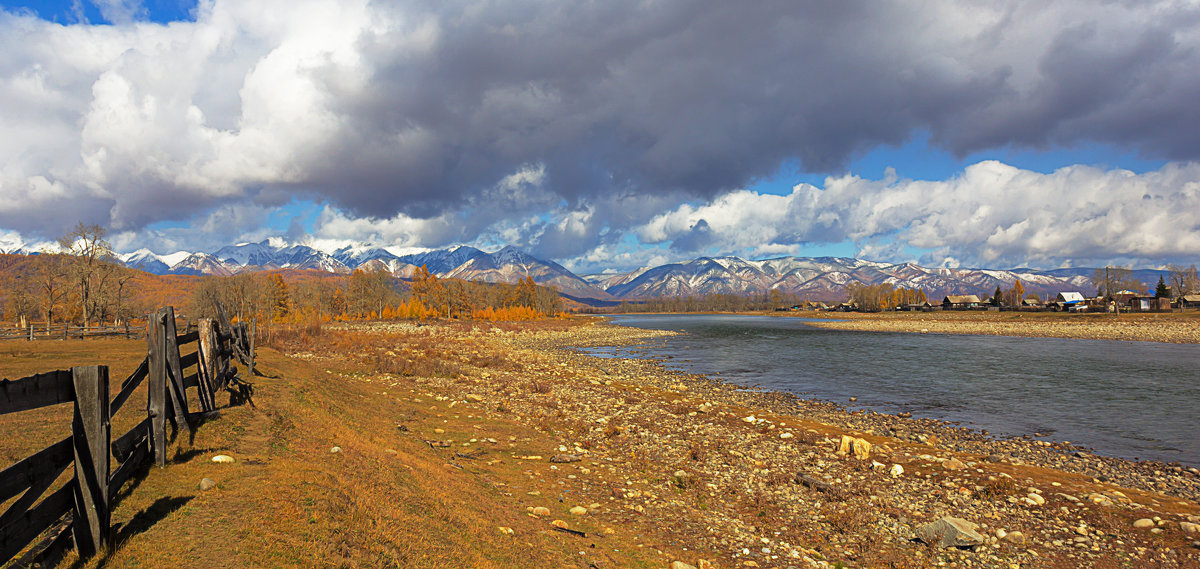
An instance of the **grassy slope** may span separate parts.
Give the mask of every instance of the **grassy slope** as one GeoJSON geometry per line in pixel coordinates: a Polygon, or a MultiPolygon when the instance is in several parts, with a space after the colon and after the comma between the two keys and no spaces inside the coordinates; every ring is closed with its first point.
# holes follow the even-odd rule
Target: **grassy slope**
{"type": "MultiPolygon", "coordinates": [[[[548,448],[552,443],[536,432],[511,424],[450,410],[450,402],[431,400],[400,384],[384,397],[382,388],[364,381],[351,364],[335,365],[332,371],[264,349],[260,351],[262,377],[255,380],[255,407],[230,408],[198,429],[191,445],[182,436],[168,468],[146,468],[145,476],[123,488],[113,515],[117,548],[83,567],[282,567],[305,566],[356,567],[515,567],[645,565],[636,547],[617,536],[596,535],[599,528],[566,513],[570,505],[524,492],[546,482],[534,471],[548,467],[507,461],[447,459],[455,449],[434,449],[411,433],[432,431],[434,423],[451,439],[492,438],[504,442],[515,436],[514,450],[548,448]],[[589,533],[587,538],[554,531],[548,521],[558,517],[589,533]],[[526,512],[529,506],[549,506],[552,518],[535,518],[526,512]],[[217,481],[217,488],[203,493],[196,486],[204,476],[217,481]],[[231,454],[236,464],[211,463],[214,454],[231,454]],[[512,536],[497,530],[500,526],[512,527],[512,536]]],[[[30,344],[15,341],[0,345],[0,376],[15,378],[35,371],[98,362],[104,353],[124,363],[113,367],[114,384],[140,360],[143,344],[137,341],[92,340],[30,344]]],[[[47,444],[68,419],[69,406],[0,417],[4,465],[47,444]]],[[[123,413],[134,422],[142,400],[136,395],[123,413]]],[[[114,420],[114,434],[125,430],[114,420]]]]}

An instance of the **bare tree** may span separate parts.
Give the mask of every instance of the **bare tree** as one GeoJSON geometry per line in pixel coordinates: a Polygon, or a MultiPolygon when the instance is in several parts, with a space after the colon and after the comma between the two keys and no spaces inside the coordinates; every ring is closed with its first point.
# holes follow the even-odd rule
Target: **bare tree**
{"type": "Polygon", "coordinates": [[[1145,284],[1140,282],[1133,278],[1131,268],[1107,266],[1095,270],[1091,279],[1093,286],[1097,287],[1098,296],[1108,298],[1122,290],[1130,290],[1141,291],[1145,289],[1145,284]]]}
{"type": "Polygon", "coordinates": [[[34,274],[34,278],[38,292],[38,300],[46,321],[46,332],[49,333],[51,324],[56,311],[64,302],[69,290],[69,278],[66,258],[60,254],[43,252],[39,257],[37,267],[34,274]]]}
{"type": "Polygon", "coordinates": [[[1200,276],[1195,265],[1186,268],[1176,265],[1169,265],[1168,268],[1170,289],[1173,296],[1179,297],[1200,292],[1200,276]]]}
{"type": "Polygon", "coordinates": [[[69,268],[70,274],[79,291],[83,323],[86,328],[95,309],[95,294],[104,284],[103,279],[112,272],[105,264],[112,264],[112,250],[110,245],[104,238],[107,232],[103,227],[94,224],[88,225],[80,222],[73,231],[58,239],[59,246],[73,258],[69,268]]]}

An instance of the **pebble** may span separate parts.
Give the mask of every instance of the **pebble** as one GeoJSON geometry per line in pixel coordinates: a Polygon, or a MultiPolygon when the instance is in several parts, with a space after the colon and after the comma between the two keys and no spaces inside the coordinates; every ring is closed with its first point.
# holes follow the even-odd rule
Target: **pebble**
{"type": "Polygon", "coordinates": [[[569,463],[578,462],[582,460],[581,456],[570,454],[556,454],[550,458],[550,463],[569,463]]]}
{"type": "Polygon", "coordinates": [[[890,470],[890,475],[893,477],[898,477],[900,476],[905,472],[902,466],[898,464],[894,464],[890,470]]]}
{"type": "Polygon", "coordinates": [[[200,490],[205,491],[209,490],[216,487],[216,482],[209,478],[202,478],[198,486],[200,490]]]}
{"type": "Polygon", "coordinates": [[[950,470],[960,470],[966,468],[966,464],[955,458],[952,458],[942,463],[943,468],[950,470]]]}
{"type": "Polygon", "coordinates": [[[1150,528],[1155,526],[1155,522],[1153,520],[1146,518],[1142,518],[1133,522],[1133,527],[1138,528],[1150,528]]]}
{"type": "Polygon", "coordinates": [[[499,526],[498,529],[500,533],[508,534],[510,535],[514,534],[514,530],[510,527],[504,526],[499,526]]]}
{"type": "Polygon", "coordinates": [[[587,508],[580,506],[575,506],[569,510],[569,513],[576,515],[582,515],[587,514],[588,510],[587,508]]]}
{"type": "Polygon", "coordinates": [[[566,522],[562,520],[557,519],[550,522],[553,526],[564,529],[566,529],[570,526],[566,522]]]}
{"type": "Polygon", "coordinates": [[[484,400],[481,396],[473,394],[469,394],[465,396],[465,400],[469,402],[481,402],[484,400]]]}
{"type": "Polygon", "coordinates": [[[1187,533],[1196,533],[1200,532],[1200,527],[1197,523],[1187,522],[1180,522],[1180,526],[1183,531],[1187,533]]]}
{"type": "Polygon", "coordinates": [[[687,563],[680,561],[676,560],[671,563],[670,569],[697,569],[696,567],[687,563]]]}
{"type": "Polygon", "coordinates": [[[211,460],[215,463],[231,463],[236,462],[234,458],[228,455],[214,455],[211,460]]]}
{"type": "Polygon", "coordinates": [[[546,516],[550,515],[550,511],[547,507],[539,506],[532,509],[532,513],[537,516],[546,516]]]}
{"type": "Polygon", "coordinates": [[[340,446],[335,446],[331,448],[330,447],[330,452],[333,453],[340,453],[342,450],[340,446]]]}

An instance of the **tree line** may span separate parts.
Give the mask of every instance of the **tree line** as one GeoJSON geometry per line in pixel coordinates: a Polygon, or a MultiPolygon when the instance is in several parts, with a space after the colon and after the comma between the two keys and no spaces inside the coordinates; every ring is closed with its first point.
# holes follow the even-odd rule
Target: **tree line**
{"type": "Polygon", "coordinates": [[[216,300],[225,307],[231,319],[242,321],[255,320],[268,337],[277,324],[318,323],[336,320],[377,319],[438,319],[523,320],[559,315],[564,309],[562,299],[554,289],[536,284],[531,277],[525,277],[515,284],[482,282],[438,278],[423,266],[416,269],[409,283],[387,272],[355,270],[348,276],[306,272],[290,272],[287,280],[281,272],[248,272],[225,277],[210,277],[201,280],[192,295],[190,313],[200,317],[216,317],[216,300]]]}
{"type": "Polygon", "coordinates": [[[118,323],[146,311],[130,284],[140,273],[124,266],[115,257],[102,226],[81,224],[57,240],[58,249],[46,249],[23,259],[10,259],[0,278],[3,296],[0,300],[4,318],[23,323],[41,320],[47,328],[55,321],[80,324],[87,326],[97,323],[118,323]]]}

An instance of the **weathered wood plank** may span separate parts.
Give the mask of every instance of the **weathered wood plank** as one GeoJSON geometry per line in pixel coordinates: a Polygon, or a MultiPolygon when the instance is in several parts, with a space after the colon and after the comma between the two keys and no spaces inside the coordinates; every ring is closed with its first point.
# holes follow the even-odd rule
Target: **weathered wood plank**
{"type": "Polygon", "coordinates": [[[198,333],[196,331],[192,331],[178,336],[176,343],[181,346],[197,341],[199,337],[198,333]]]}
{"type": "Polygon", "coordinates": [[[166,307],[165,330],[165,357],[169,378],[169,387],[168,391],[176,427],[189,434],[191,430],[188,420],[188,408],[186,394],[186,389],[183,384],[182,366],[180,364],[180,355],[178,347],[175,343],[177,336],[175,325],[175,316],[173,307],[166,307]]]}
{"type": "Polygon", "coordinates": [[[122,382],[122,386],[121,390],[111,403],[111,413],[115,415],[140,384],[149,375],[149,366],[148,359],[143,359],[137,370],[122,382]]]}
{"type": "Polygon", "coordinates": [[[0,503],[4,502],[26,490],[39,479],[59,473],[69,465],[73,457],[71,441],[71,437],[67,437],[22,460],[0,472],[0,503]]]}
{"type": "Polygon", "coordinates": [[[73,446],[75,453],[75,522],[74,535],[77,548],[82,556],[90,556],[101,550],[109,544],[111,516],[108,491],[110,464],[109,442],[111,437],[108,366],[74,367],[72,371],[76,395],[73,429],[73,446]]]}
{"type": "Polygon", "coordinates": [[[0,517],[0,527],[7,526],[26,512],[43,494],[54,482],[66,467],[65,465],[56,472],[46,472],[47,475],[36,480],[25,492],[21,497],[14,501],[4,513],[0,517]]]}
{"type": "Polygon", "coordinates": [[[215,384],[213,372],[212,346],[214,334],[212,319],[205,318],[198,321],[198,343],[197,347],[199,384],[200,397],[202,402],[203,411],[213,411],[216,407],[213,390],[215,384]]]}
{"type": "Polygon", "coordinates": [[[71,374],[69,370],[55,370],[15,380],[0,380],[0,415],[48,406],[72,401],[71,374]]]}
{"type": "Polygon", "coordinates": [[[151,419],[148,417],[124,434],[114,439],[110,445],[110,449],[113,456],[120,462],[124,462],[132,452],[135,446],[144,438],[148,437],[150,433],[151,423],[151,419]]]}
{"type": "Polygon", "coordinates": [[[150,442],[143,432],[143,437],[133,445],[129,454],[122,462],[120,466],[114,471],[110,478],[109,485],[109,496],[110,500],[114,499],[120,489],[146,460],[149,456],[150,452],[150,442]]]}
{"type": "Polygon", "coordinates": [[[0,564],[7,562],[22,549],[71,510],[75,483],[64,484],[35,507],[28,510],[18,519],[6,526],[0,528],[0,564]]]}
{"type": "Polygon", "coordinates": [[[28,550],[26,554],[12,563],[11,568],[37,568],[55,567],[73,545],[71,515],[65,515],[52,523],[43,540],[28,550]]]}
{"type": "Polygon", "coordinates": [[[197,365],[199,360],[198,353],[194,352],[189,354],[181,356],[179,360],[181,368],[186,368],[197,365]]]}
{"type": "Polygon", "coordinates": [[[162,309],[150,316],[147,331],[147,338],[149,370],[149,391],[147,411],[152,423],[151,432],[151,446],[158,466],[164,466],[166,459],[167,375],[164,350],[165,313],[162,309]]]}

